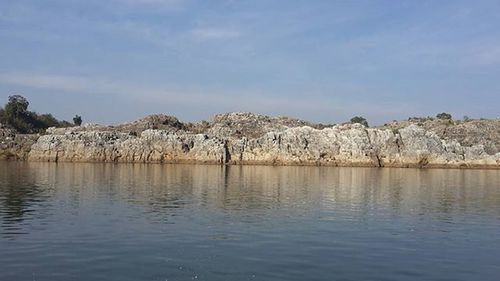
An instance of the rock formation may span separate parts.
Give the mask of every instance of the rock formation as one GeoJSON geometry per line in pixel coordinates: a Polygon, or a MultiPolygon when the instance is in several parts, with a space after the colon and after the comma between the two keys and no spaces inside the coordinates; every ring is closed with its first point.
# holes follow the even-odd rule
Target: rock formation
{"type": "Polygon", "coordinates": [[[377,128],[367,128],[359,124],[326,125],[314,124],[305,121],[283,117],[271,117],[247,113],[230,113],[215,116],[211,122],[183,123],[174,117],[163,115],[153,115],[135,122],[114,126],[87,125],[68,128],[49,128],[46,133],[30,143],[24,144],[15,158],[37,161],[111,162],[160,163],[198,163],[243,164],[306,165],[361,166],[386,167],[467,167],[500,168],[500,120],[476,120],[458,124],[446,123],[439,121],[432,123],[405,122],[393,123],[377,128]]]}
{"type": "Polygon", "coordinates": [[[17,134],[17,132],[4,126],[0,123],[0,160],[26,160],[33,144],[37,141],[38,135],[33,135],[17,134]]]}

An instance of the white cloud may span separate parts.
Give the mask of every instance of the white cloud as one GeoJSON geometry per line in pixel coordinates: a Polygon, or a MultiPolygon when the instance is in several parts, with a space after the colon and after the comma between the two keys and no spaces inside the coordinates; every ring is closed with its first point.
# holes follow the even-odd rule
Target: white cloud
{"type": "Polygon", "coordinates": [[[485,66],[490,65],[495,65],[500,64],[500,47],[494,47],[484,48],[476,53],[476,54],[472,55],[471,63],[475,63],[476,64],[485,66]]]}
{"type": "Polygon", "coordinates": [[[127,2],[137,4],[176,4],[182,1],[176,0],[126,0],[127,2]]]}
{"type": "Polygon", "coordinates": [[[162,103],[175,104],[185,106],[200,105],[215,108],[219,110],[225,109],[231,111],[237,110],[252,111],[264,110],[273,111],[285,108],[288,110],[295,110],[299,111],[304,109],[304,103],[307,101],[310,107],[316,110],[331,110],[332,106],[322,102],[311,102],[307,96],[284,99],[278,96],[271,96],[267,93],[259,93],[240,91],[231,93],[201,89],[188,89],[184,87],[172,86],[146,86],[128,83],[124,81],[100,79],[98,78],[61,75],[24,73],[0,73],[0,83],[20,86],[38,89],[50,89],[56,91],[61,91],[71,93],[83,93],[91,95],[104,95],[111,94],[138,101],[155,101],[162,103]]]}
{"type": "Polygon", "coordinates": [[[146,87],[139,87],[123,81],[108,80],[92,77],[62,75],[27,73],[2,73],[0,76],[0,82],[3,83],[38,89],[49,89],[58,91],[94,94],[113,94],[130,97],[150,97],[164,94],[173,96],[175,93],[160,89],[153,89],[146,87]]]}
{"type": "Polygon", "coordinates": [[[118,0],[116,1],[123,2],[133,5],[141,5],[160,6],[173,8],[177,8],[181,6],[185,1],[181,0],[118,0]]]}
{"type": "Polygon", "coordinates": [[[192,35],[197,39],[202,40],[209,40],[226,39],[230,39],[237,38],[241,36],[240,32],[235,30],[220,28],[199,28],[192,31],[192,35]]]}
{"type": "Polygon", "coordinates": [[[83,78],[79,77],[66,76],[48,75],[27,74],[23,73],[4,73],[0,75],[0,82],[4,83],[9,84],[19,85],[28,87],[46,89],[56,89],[66,91],[80,91],[85,90],[86,86],[89,81],[83,78]]]}
{"type": "Polygon", "coordinates": [[[28,73],[16,73],[0,73],[0,83],[37,89],[46,89],[68,93],[84,94],[90,98],[94,96],[110,96],[138,104],[148,104],[163,105],[167,108],[183,108],[185,113],[196,108],[198,115],[200,111],[215,113],[237,111],[249,111],[274,115],[279,114],[290,116],[316,116],[323,116],[327,122],[332,122],[332,112],[341,121],[353,114],[352,109],[368,118],[374,118],[378,121],[397,116],[405,116],[410,112],[417,112],[415,105],[403,104],[396,102],[388,104],[381,101],[368,104],[364,102],[350,100],[340,100],[334,97],[322,97],[307,93],[300,95],[286,95],[274,92],[240,90],[228,92],[210,89],[191,88],[175,85],[158,85],[148,86],[117,80],[110,80],[94,77],[28,73]]]}

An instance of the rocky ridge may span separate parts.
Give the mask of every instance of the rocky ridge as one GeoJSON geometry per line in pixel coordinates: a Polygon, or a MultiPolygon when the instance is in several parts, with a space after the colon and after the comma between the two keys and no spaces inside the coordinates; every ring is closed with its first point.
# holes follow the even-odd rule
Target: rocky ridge
{"type": "Polygon", "coordinates": [[[371,166],[376,167],[463,167],[500,168],[500,120],[475,120],[468,122],[458,123],[437,121],[433,123],[417,122],[395,122],[376,128],[367,128],[359,124],[321,125],[285,117],[272,117],[248,113],[229,113],[216,115],[211,122],[204,121],[197,123],[182,123],[175,117],[163,115],[152,115],[135,122],[114,126],[87,125],[68,128],[49,128],[45,135],[37,136],[35,141],[24,145],[24,153],[18,153],[18,159],[33,161],[168,163],[258,164],[291,165],[371,166]]]}

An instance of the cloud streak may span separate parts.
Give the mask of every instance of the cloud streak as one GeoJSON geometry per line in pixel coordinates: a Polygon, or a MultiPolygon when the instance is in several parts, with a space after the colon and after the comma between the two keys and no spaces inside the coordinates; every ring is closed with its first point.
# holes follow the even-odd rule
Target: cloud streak
{"type": "Polygon", "coordinates": [[[93,77],[46,74],[20,73],[0,73],[0,83],[38,89],[45,89],[86,95],[89,99],[93,96],[111,96],[122,99],[126,99],[137,104],[143,103],[148,104],[152,103],[177,108],[201,108],[207,112],[217,113],[239,111],[248,111],[274,115],[285,115],[305,118],[312,115],[321,116],[328,122],[335,122],[331,119],[333,114],[341,118],[336,121],[346,120],[354,114],[361,113],[382,119],[388,114],[395,115],[401,115],[416,110],[415,105],[382,102],[373,102],[369,105],[361,101],[343,101],[311,95],[290,96],[283,98],[268,92],[251,92],[242,90],[233,92],[215,92],[211,90],[189,89],[177,86],[144,86],[124,81],[101,79],[93,77]],[[385,108],[382,114],[380,108],[385,108]],[[351,110],[354,105],[356,111],[351,110]]]}
{"type": "Polygon", "coordinates": [[[125,4],[134,7],[141,7],[160,8],[170,10],[178,10],[182,8],[186,1],[187,0],[114,0],[117,4],[118,5],[122,4],[121,5],[125,4]]]}
{"type": "Polygon", "coordinates": [[[497,78],[500,74],[497,67],[500,63],[499,39],[492,35],[497,34],[499,5],[491,1],[471,5],[456,1],[423,4],[411,2],[388,4],[382,1],[354,1],[343,3],[332,1],[256,1],[143,0],[75,1],[53,0],[50,6],[35,0],[0,1],[0,53],[4,55],[0,61],[0,89],[9,92],[13,89],[31,88],[25,95],[39,95],[47,100],[56,95],[75,93],[75,99],[96,96],[105,102],[121,104],[128,115],[138,111],[131,99],[148,107],[174,105],[180,108],[198,108],[185,111],[187,116],[215,110],[250,110],[300,115],[313,120],[319,115],[334,118],[352,113],[376,117],[381,122],[410,115],[425,115],[439,106],[460,114],[475,115],[497,114],[497,110],[468,112],[469,108],[480,108],[484,103],[493,104],[500,102],[497,78]],[[118,95],[122,100],[113,100],[118,95]]]}
{"type": "Polygon", "coordinates": [[[201,40],[214,40],[229,39],[233,39],[237,38],[241,36],[240,32],[235,30],[220,28],[199,28],[191,31],[191,33],[196,39],[201,40]]]}
{"type": "MultiPolygon", "coordinates": [[[[296,109],[303,108],[305,100],[301,98],[289,98],[285,99],[269,97],[263,93],[255,93],[243,92],[231,94],[225,93],[211,93],[206,90],[180,89],[180,87],[155,87],[136,85],[122,81],[101,79],[86,77],[46,74],[18,73],[2,73],[0,76],[0,83],[2,83],[38,89],[47,89],[72,93],[85,93],[91,95],[103,95],[110,94],[136,100],[145,100],[167,102],[170,104],[187,105],[199,104],[200,105],[223,108],[245,108],[248,110],[255,110],[264,108],[269,110],[284,107],[291,109],[296,109]]],[[[309,105],[314,105],[316,109],[331,109],[321,103],[313,104],[309,102],[309,105]]]]}

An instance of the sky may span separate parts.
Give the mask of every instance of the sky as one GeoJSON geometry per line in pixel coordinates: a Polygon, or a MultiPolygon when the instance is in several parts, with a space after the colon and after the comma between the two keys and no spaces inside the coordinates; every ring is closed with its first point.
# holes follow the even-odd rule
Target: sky
{"type": "Polygon", "coordinates": [[[500,112],[500,1],[421,0],[417,1],[277,0],[50,0],[0,0],[0,103],[5,103],[9,95],[20,94],[30,100],[30,109],[42,113],[51,112],[58,118],[69,120],[76,114],[82,115],[84,122],[113,124],[133,120],[155,112],[174,115],[185,121],[208,119],[219,112],[247,111],[276,116],[283,115],[324,123],[341,123],[356,115],[364,116],[372,125],[417,116],[434,116],[440,112],[450,112],[455,118],[469,117],[499,118],[500,112]]]}

